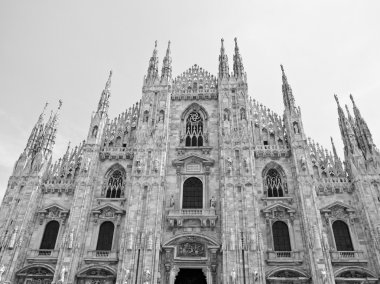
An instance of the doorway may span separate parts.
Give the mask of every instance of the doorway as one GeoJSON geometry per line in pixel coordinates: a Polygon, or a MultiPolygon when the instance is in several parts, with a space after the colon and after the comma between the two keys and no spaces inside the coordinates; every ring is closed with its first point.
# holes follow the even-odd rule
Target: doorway
{"type": "Polygon", "coordinates": [[[203,269],[183,269],[181,268],[178,274],[174,283],[175,284],[207,284],[206,278],[202,270],[203,269]]]}

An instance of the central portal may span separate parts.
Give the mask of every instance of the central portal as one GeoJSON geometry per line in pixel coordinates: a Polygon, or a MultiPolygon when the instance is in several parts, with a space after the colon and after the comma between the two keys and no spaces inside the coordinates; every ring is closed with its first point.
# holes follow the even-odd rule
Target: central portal
{"type": "Polygon", "coordinates": [[[201,269],[183,269],[181,268],[177,276],[174,284],[207,284],[205,275],[204,274],[201,269]]]}

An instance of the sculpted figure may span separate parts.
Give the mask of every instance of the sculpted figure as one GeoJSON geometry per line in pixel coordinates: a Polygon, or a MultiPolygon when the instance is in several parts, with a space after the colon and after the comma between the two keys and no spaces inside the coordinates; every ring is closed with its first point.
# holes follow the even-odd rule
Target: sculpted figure
{"type": "Polygon", "coordinates": [[[2,276],[5,271],[5,267],[3,264],[0,269],[0,282],[2,280],[2,276]]]}
{"type": "Polygon", "coordinates": [[[236,282],[236,273],[235,268],[233,268],[230,275],[231,279],[231,284],[237,283],[236,282]]]}
{"type": "Polygon", "coordinates": [[[175,203],[173,194],[170,199],[169,205],[170,207],[174,207],[175,203]]]}
{"type": "Polygon", "coordinates": [[[212,198],[210,200],[210,207],[212,208],[216,208],[216,200],[214,196],[212,196],[212,198]]]}

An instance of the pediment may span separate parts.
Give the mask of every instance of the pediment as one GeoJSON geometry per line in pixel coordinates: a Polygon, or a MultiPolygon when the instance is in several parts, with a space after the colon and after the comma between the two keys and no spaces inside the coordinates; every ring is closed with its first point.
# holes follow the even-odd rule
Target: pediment
{"type": "Polygon", "coordinates": [[[188,234],[177,236],[174,237],[167,241],[161,246],[166,247],[171,247],[176,246],[180,244],[189,242],[194,243],[200,243],[205,244],[209,247],[215,247],[219,249],[220,245],[217,241],[210,237],[203,235],[199,234],[195,234],[191,233],[193,234],[188,234]]]}
{"type": "Polygon", "coordinates": [[[281,202],[276,202],[276,203],[269,205],[262,209],[262,212],[265,213],[270,213],[282,211],[289,213],[294,213],[296,212],[295,209],[281,202]]]}
{"type": "Polygon", "coordinates": [[[62,206],[55,203],[50,205],[49,205],[45,207],[38,211],[38,213],[48,215],[55,215],[59,216],[59,214],[68,214],[69,210],[66,208],[62,206]]]}
{"type": "Polygon", "coordinates": [[[92,213],[102,215],[100,214],[111,215],[106,213],[116,214],[124,214],[125,212],[126,211],[122,208],[110,203],[105,203],[107,204],[103,204],[92,209],[92,213]]]}
{"type": "Polygon", "coordinates": [[[172,166],[182,166],[188,163],[196,163],[201,164],[205,166],[210,166],[214,165],[215,161],[212,159],[204,157],[194,154],[190,154],[178,159],[173,160],[172,164],[174,165],[172,166]]]}
{"type": "Polygon", "coordinates": [[[320,212],[323,213],[330,213],[333,211],[342,211],[349,213],[353,213],[356,211],[353,207],[346,204],[340,201],[336,201],[320,209],[320,212]]]}

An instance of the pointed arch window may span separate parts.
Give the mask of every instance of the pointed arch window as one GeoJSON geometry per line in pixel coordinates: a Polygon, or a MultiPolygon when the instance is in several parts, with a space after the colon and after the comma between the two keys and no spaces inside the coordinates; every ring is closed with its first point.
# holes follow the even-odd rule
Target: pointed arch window
{"type": "Polygon", "coordinates": [[[274,251],[291,251],[289,232],[287,224],[281,221],[276,221],[272,226],[273,241],[274,247],[274,251]]]}
{"type": "Polygon", "coordinates": [[[114,225],[111,221],[107,221],[102,223],[99,229],[99,233],[98,238],[96,249],[98,251],[111,251],[112,249],[113,238],[114,232],[114,225]]]}
{"type": "Polygon", "coordinates": [[[125,180],[125,173],[124,169],[117,167],[109,172],[106,179],[105,184],[104,194],[106,198],[120,198],[124,196],[125,180]]]}
{"type": "Polygon", "coordinates": [[[40,247],[41,250],[54,250],[55,248],[57,238],[59,230],[60,225],[59,225],[58,221],[51,221],[46,225],[45,229],[40,247]]]}
{"type": "Polygon", "coordinates": [[[353,247],[350,234],[349,229],[346,223],[342,221],[338,220],[333,223],[332,228],[333,226],[333,232],[337,251],[354,251],[353,247]]]}
{"type": "Polygon", "coordinates": [[[199,112],[195,111],[192,111],[188,116],[186,122],[186,132],[185,145],[188,147],[198,147],[203,146],[203,140],[204,142],[203,133],[204,135],[203,129],[204,125],[203,124],[203,119],[199,112]]]}
{"type": "Polygon", "coordinates": [[[185,209],[199,209],[203,208],[203,184],[201,180],[197,178],[193,177],[187,179],[184,183],[183,188],[183,195],[182,208],[185,209]]]}
{"type": "Polygon", "coordinates": [[[284,192],[283,183],[281,176],[277,170],[275,169],[270,169],[267,173],[265,177],[265,184],[267,192],[267,196],[270,197],[282,197],[284,196],[284,192]]]}

